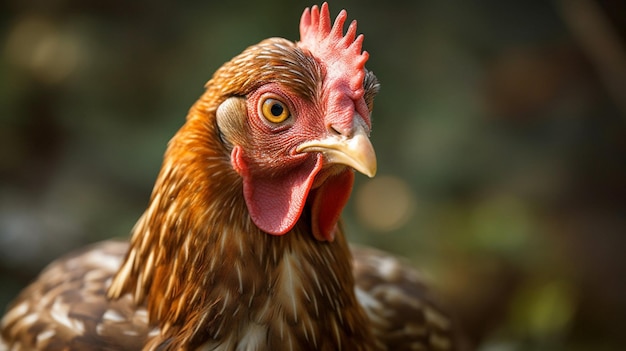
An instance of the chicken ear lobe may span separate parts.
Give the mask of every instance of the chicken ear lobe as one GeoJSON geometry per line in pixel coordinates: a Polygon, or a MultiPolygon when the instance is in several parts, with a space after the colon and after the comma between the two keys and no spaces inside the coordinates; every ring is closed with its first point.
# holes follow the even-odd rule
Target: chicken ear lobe
{"type": "Polygon", "coordinates": [[[247,112],[246,99],[239,97],[232,97],[227,99],[219,105],[216,111],[216,122],[223,142],[230,148],[234,145],[239,145],[245,142],[249,129],[245,117],[247,112]]]}
{"type": "Polygon", "coordinates": [[[287,172],[278,175],[264,176],[253,174],[246,161],[241,146],[234,146],[231,155],[231,161],[234,168],[243,178],[243,193],[250,216],[255,225],[265,232],[274,235],[284,235],[294,227],[301,215],[306,203],[307,198],[313,184],[315,177],[322,167],[322,156],[320,155],[315,159],[287,172]]]}

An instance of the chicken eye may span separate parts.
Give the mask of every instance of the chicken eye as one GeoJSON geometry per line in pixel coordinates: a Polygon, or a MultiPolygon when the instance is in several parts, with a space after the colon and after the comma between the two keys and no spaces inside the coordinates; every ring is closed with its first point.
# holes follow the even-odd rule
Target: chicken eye
{"type": "Polygon", "coordinates": [[[280,123],[286,120],[290,115],[289,109],[287,107],[284,103],[276,99],[268,98],[263,101],[261,108],[261,111],[264,117],[269,121],[273,123],[280,123]]]}

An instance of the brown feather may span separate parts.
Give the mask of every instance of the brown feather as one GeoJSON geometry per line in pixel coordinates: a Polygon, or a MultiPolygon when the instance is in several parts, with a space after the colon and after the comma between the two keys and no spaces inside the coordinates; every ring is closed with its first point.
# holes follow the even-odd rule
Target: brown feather
{"type": "MultiPolygon", "coordinates": [[[[106,289],[112,276],[117,270],[128,247],[127,243],[107,242],[78,251],[56,261],[43,271],[39,278],[19,295],[2,320],[2,337],[11,350],[139,350],[150,330],[146,309],[134,305],[129,295],[116,301],[111,301],[106,298],[106,289]]],[[[4,345],[0,341],[0,351],[4,345]]]]}
{"type": "Polygon", "coordinates": [[[430,293],[425,283],[425,279],[408,264],[397,258],[381,251],[369,248],[354,246],[350,248],[354,257],[354,274],[356,282],[357,294],[361,303],[370,317],[376,337],[390,350],[453,350],[456,337],[456,331],[452,329],[451,321],[441,308],[439,303],[430,293]]]}

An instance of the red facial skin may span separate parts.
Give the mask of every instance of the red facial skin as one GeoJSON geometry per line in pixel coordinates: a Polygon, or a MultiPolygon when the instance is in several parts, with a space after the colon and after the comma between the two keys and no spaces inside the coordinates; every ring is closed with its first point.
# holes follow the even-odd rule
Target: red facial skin
{"type": "Polygon", "coordinates": [[[244,144],[234,146],[231,155],[231,161],[234,168],[244,179],[244,196],[252,219],[257,226],[269,234],[280,235],[287,233],[294,227],[308,203],[310,208],[313,233],[318,240],[332,241],[339,216],[351,193],[354,177],[353,170],[346,166],[326,162],[323,153],[300,153],[295,150],[303,142],[320,139],[337,134],[350,135],[354,118],[362,118],[369,128],[369,111],[362,97],[355,102],[344,94],[337,94],[334,89],[332,94],[322,94],[317,101],[309,101],[295,94],[277,83],[270,83],[260,87],[248,96],[246,101],[248,117],[249,136],[244,144]],[[261,106],[266,97],[282,101],[292,114],[283,123],[272,123],[263,116],[261,106]]]}

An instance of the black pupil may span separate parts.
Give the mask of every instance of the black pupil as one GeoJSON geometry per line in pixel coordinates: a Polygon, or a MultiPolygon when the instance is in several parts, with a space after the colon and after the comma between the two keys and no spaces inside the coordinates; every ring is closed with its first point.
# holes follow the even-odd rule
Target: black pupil
{"type": "Polygon", "coordinates": [[[282,115],[284,111],[284,109],[282,105],[278,103],[274,103],[271,107],[271,111],[272,115],[277,117],[282,115]]]}

